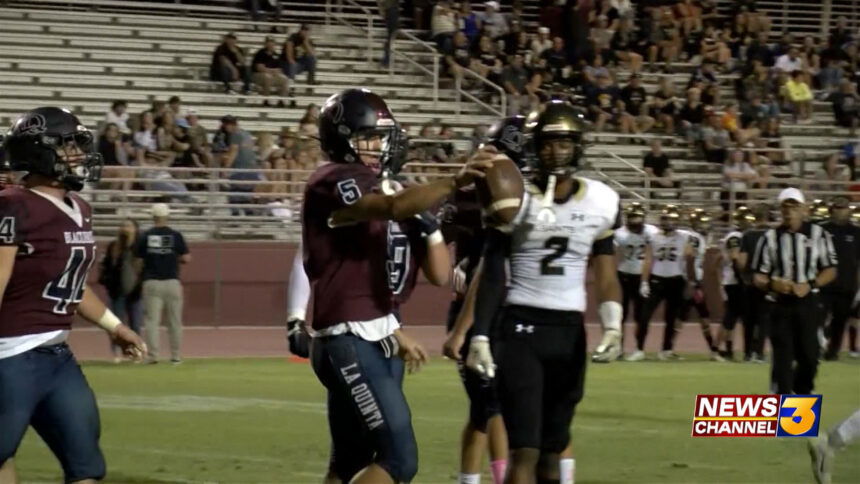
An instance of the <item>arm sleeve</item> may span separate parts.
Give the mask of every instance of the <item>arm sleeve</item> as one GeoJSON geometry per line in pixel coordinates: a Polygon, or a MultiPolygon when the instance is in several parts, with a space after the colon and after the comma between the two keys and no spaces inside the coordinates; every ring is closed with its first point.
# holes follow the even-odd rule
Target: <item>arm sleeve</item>
{"type": "Polygon", "coordinates": [[[288,318],[294,318],[304,320],[306,317],[306,311],[311,294],[311,289],[309,279],[304,269],[302,244],[300,244],[297,249],[294,257],[288,283],[287,304],[287,308],[288,318]]]}
{"type": "Polygon", "coordinates": [[[21,232],[21,225],[22,219],[21,215],[14,204],[9,200],[5,198],[0,198],[0,246],[18,246],[23,240],[21,232]]]}
{"type": "Polygon", "coordinates": [[[497,230],[489,229],[486,240],[480,281],[475,304],[475,314],[473,331],[475,335],[488,336],[497,312],[503,302],[506,281],[505,264],[510,245],[510,237],[497,230]]]}

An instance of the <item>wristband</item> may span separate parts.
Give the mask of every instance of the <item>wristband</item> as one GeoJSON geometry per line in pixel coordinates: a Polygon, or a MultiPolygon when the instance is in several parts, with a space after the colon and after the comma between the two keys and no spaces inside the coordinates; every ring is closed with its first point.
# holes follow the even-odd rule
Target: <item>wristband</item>
{"type": "Polygon", "coordinates": [[[426,239],[429,245],[432,245],[440,243],[444,243],[444,237],[441,231],[437,229],[437,230],[427,236],[426,239]]]}
{"type": "Polygon", "coordinates": [[[116,330],[116,328],[122,324],[121,320],[108,309],[106,309],[104,313],[97,323],[100,327],[106,330],[107,332],[112,333],[116,330]]]}

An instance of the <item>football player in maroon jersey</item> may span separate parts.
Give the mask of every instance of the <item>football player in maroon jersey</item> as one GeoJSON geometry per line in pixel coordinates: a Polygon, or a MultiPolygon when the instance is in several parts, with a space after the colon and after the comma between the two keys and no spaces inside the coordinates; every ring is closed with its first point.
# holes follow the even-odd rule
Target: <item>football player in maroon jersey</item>
{"type": "MultiPolygon", "coordinates": [[[[342,482],[385,484],[411,481],[417,472],[417,449],[408,406],[401,385],[404,362],[419,367],[427,358],[425,350],[401,330],[396,311],[415,269],[410,265],[410,239],[399,222],[414,218],[479,177],[491,164],[486,153],[473,158],[457,175],[389,194],[378,190],[379,179],[401,162],[406,139],[382,98],[364,89],[348,89],[329,98],[321,110],[319,125],[321,147],[331,162],[318,168],[307,183],[303,205],[303,236],[304,266],[313,287],[314,305],[312,322],[314,333],[311,355],[313,369],[328,391],[329,422],[335,459],[333,470],[342,482]]],[[[426,233],[428,244],[444,245],[440,232],[426,233]]]]}
{"type": "Polygon", "coordinates": [[[16,121],[4,142],[4,151],[12,170],[25,173],[21,186],[9,187],[0,192],[0,484],[16,482],[13,458],[28,426],[32,425],[58,459],[63,469],[65,482],[95,482],[105,477],[106,467],[99,445],[100,423],[95,397],[66,342],[75,313],[105,329],[128,355],[141,358],[146,348],[139,336],[119,321],[87,286],[86,277],[95,257],[91,207],[75,192],[83,189],[84,181],[98,181],[102,163],[99,155],[93,152],[92,135],[70,111],[46,106],[27,112],[16,121]]]}

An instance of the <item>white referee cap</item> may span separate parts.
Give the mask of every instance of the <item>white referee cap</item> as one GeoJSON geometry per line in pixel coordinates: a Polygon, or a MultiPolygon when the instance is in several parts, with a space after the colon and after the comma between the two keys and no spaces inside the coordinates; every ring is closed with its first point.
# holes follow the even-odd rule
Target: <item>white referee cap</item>
{"type": "Polygon", "coordinates": [[[787,200],[794,200],[800,203],[805,203],[805,198],[801,190],[792,187],[783,189],[778,195],[777,200],[780,203],[787,200]]]}

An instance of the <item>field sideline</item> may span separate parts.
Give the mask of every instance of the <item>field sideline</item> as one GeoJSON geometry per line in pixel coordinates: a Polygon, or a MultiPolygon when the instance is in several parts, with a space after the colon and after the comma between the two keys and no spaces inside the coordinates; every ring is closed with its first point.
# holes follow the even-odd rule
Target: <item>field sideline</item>
{"type": "MultiPolygon", "coordinates": [[[[100,403],[103,428],[102,443],[109,463],[108,483],[317,483],[325,470],[329,448],[323,392],[308,364],[261,358],[188,360],[180,367],[128,365],[119,367],[100,361],[83,365],[100,403]]],[[[647,362],[589,366],[585,401],[579,406],[573,429],[578,483],[807,483],[812,482],[804,439],[692,439],[690,435],[694,399],[696,393],[766,393],[768,365],[710,363],[692,355],[691,360],[675,363],[647,362]]],[[[436,358],[421,373],[408,377],[406,383],[420,450],[420,471],[414,483],[455,483],[460,429],[466,414],[466,400],[452,362],[436,358]]],[[[821,364],[816,390],[824,395],[822,429],[829,427],[860,405],[860,360],[821,364]]],[[[57,462],[31,429],[18,453],[17,462],[22,482],[56,482],[61,478],[57,462]]],[[[834,482],[860,482],[860,446],[855,445],[839,455],[834,482]]]]}

